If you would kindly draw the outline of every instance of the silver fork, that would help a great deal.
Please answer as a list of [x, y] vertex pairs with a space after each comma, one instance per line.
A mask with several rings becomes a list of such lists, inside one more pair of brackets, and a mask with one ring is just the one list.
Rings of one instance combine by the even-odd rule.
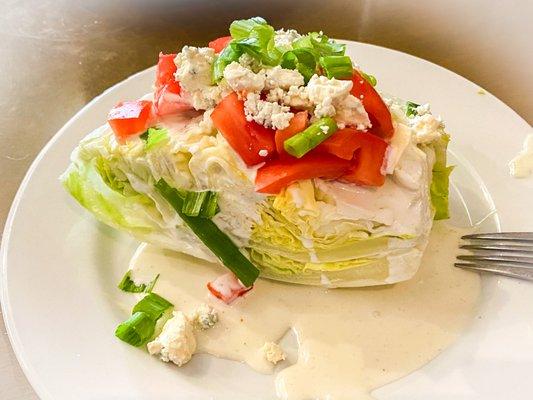
[[500, 233], [490, 233], [466, 235], [461, 238], [470, 243], [459, 246], [462, 249], [468, 250], [473, 254], [463, 255], [458, 255], [457, 258], [460, 262], [454, 263], [456, 267], [474, 270], [490, 272], [497, 274], [533, 281], [533, 232], [504, 232]]

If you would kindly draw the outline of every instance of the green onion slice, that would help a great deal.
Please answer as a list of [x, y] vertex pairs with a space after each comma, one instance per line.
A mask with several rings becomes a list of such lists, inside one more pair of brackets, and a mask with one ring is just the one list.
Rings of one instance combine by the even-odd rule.
[[141, 300], [135, 305], [132, 311], [132, 315], [138, 312], [142, 312], [148, 315], [154, 323], [162, 316], [164, 312], [173, 307], [173, 304], [169, 302], [165, 299], [158, 295], [154, 293], [149, 293]]
[[182, 210], [183, 213], [188, 216], [200, 216], [206, 218], [210, 218], [214, 216], [218, 211], [218, 206], [217, 202], [218, 198], [218, 193], [210, 191], [194, 192], [188, 191], [190, 192], [186, 192], [184, 199], [184, 204]]
[[192, 191], [180, 190], [178, 192], [183, 202], [182, 211], [185, 215], [193, 217], [211, 218], [217, 214], [219, 210], [218, 205], [218, 193], [211, 191], [202, 191], [196, 192]]
[[350, 57], [346, 56], [325, 56], [320, 58], [319, 62], [325, 74], [329, 79], [334, 78], [338, 79], [351, 78], [353, 74], [353, 68], [352, 63]]
[[287, 152], [295, 157], [300, 158], [329, 137], [337, 130], [337, 125], [334, 119], [330, 117], [325, 117], [312, 124], [303, 131], [284, 141], [284, 147]]
[[259, 275], [259, 270], [241, 253], [239, 249], [227, 235], [219, 229], [212, 220], [198, 217], [192, 217], [187, 215], [183, 212], [184, 200], [179, 191], [169, 186], [164, 179], [160, 179], [155, 185], [156, 190], [169, 202], [183, 220], [206, 246], [217, 256], [224, 265], [234, 273], [244, 286], [249, 287], [252, 285]]
[[406, 104], [406, 115], [409, 117], [416, 116], [417, 114], [417, 108], [420, 105], [410, 101], [407, 101]]
[[118, 285], [118, 288], [122, 290], [127, 292], [138, 293], [146, 292], [147, 293], [151, 292], [157, 281], [159, 277], [159, 273], [149, 284], [144, 284], [136, 285], [134, 281], [131, 278], [131, 270], [128, 270]]
[[155, 322], [151, 319], [150, 315], [144, 312], [135, 312], [130, 318], [119, 325], [115, 331], [115, 336], [129, 344], [138, 347], [148, 342], [153, 335], [155, 330]]

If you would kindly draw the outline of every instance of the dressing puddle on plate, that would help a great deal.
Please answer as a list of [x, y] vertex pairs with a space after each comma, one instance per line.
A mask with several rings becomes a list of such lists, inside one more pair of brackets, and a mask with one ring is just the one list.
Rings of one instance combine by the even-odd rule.
[[198, 352], [247, 363], [252, 368], [262, 373], [274, 373], [274, 366], [266, 360], [262, 348], [266, 342], [278, 342], [291, 328], [299, 344], [291, 357], [291, 349], [282, 344], [289, 357], [275, 367], [275, 384], [279, 398], [292, 400], [323, 399], [371, 399], [371, 391], [416, 370], [434, 358], [455, 340], [474, 315], [480, 292], [480, 279], [477, 274], [452, 267], [460, 238], [466, 231], [453, 228], [442, 222], [436, 222], [433, 228], [429, 244], [419, 271], [412, 280], [390, 286], [347, 289], [338, 289], [293, 285], [259, 279], [251, 293], [229, 306], [207, 295], [206, 283], [221, 274], [221, 267], [178, 253], [162, 250], [149, 245], [141, 245], [130, 265], [136, 277], [160, 275], [155, 292], [172, 302], [178, 310], [189, 313], [206, 303], [218, 311], [219, 321], [213, 328], [197, 333]]

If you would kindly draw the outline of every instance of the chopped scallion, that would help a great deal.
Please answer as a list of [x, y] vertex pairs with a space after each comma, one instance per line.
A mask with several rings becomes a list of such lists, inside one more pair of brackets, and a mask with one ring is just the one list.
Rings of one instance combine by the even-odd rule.
[[208, 193], [206, 190], [202, 192], [187, 192], [186, 196], [184, 200], [184, 205], [182, 211], [185, 215], [192, 216], [199, 216], [203, 204], [207, 197]]
[[138, 347], [148, 342], [153, 335], [155, 330], [155, 322], [146, 312], [135, 312], [130, 318], [119, 325], [115, 331], [115, 336], [129, 344]]
[[160, 274], [157, 274], [155, 278], [146, 286], [145, 293], [151, 293], [156, 283], [159, 278]]
[[184, 205], [182, 210], [185, 215], [192, 216], [198, 216], [206, 218], [210, 218], [214, 216], [218, 211], [218, 205], [217, 203], [218, 195], [216, 192], [206, 191], [201, 192], [188, 192], [185, 198]]
[[178, 192], [183, 202], [182, 212], [188, 216], [194, 217], [211, 218], [219, 212], [218, 204], [218, 193], [210, 191], [202, 191], [196, 192], [192, 191], [180, 190]]
[[252, 285], [259, 275], [259, 270], [241, 253], [239, 249], [227, 235], [219, 229], [212, 220], [198, 217], [193, 217], [186, 215], [183, 211], [184, 200], [178, 190], [169, 186], [165, 180], [161, 179], [155, 184], [156, 190], [169, 202], [183, 220], [206, 246], [217, 256], [224, 265], [234, 273], [244, 286], [248, 287]]
[[353, 75], [353, 68], [352, 63], [350, 57], [346, 56], [326, 56], [320, 58], [320, 64], [325, 74], [329, 79], [334, 78], [338, 79], [349, 78]]
[[416, 116], [417, 114], [417, 108], [420, 105], [410, 101], [407, 101], [406, 104], [406, 115], [409, 117]]
[[208, 195], [202, 205], [199, 216], [206, 218], [210, 218], [216, 215], [219, 211], [218, 204], [218, 193], [210, 191], [209, 190]]
[[122, 279], [118, 286], [118, 288], [122, 290], [127, 292], [138, 293], [146, 292], [147, 293], [151, 292], [156, 282], [159, 277], [159, 273], [149, 284], [142, 284], [136, 285], [134, 281], [131, 278], [131, 270], [128, 270]]
[[154, 323], [161, 317], [166, 310], [173, 307], [173, 304], [169, 302], [165, 299], [158, 295], [154, 293], [149, 293], [141, 300], [135, 305], [132, 311], [132, 315], [138, 312], [146, 313], [154, 322]]
[[334, 119], [330, 117], [325, 117], [312, 124], [303, 131], [284, 141], [284, 146], [285, 150], [294, 157], [300, 158], [329, 137], [337, 130], [337, 125]]

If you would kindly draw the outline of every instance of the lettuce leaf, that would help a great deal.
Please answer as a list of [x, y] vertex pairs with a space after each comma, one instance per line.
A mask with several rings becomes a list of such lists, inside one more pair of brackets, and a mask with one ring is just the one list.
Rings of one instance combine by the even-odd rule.
[[154, 202], [148, 197], [134, 191], [128, 182], [119, 180], [113, 175], [108, 166], [102, 166], [102, 159], [95, 159], [85, 164], [72, 166], [64, 176], [63, 185], [79, 203], [93, 214], [99, 220], [113, 227], [141, 234], [159, 228], [158, 224], [154, 222], [154, 217], [157, 213]]
[[440, 139], [436, 140], [433, 146], [435, 151], [435, 161], [432, 172], [432, 179], [430, 189], [431, 199], [432, 205], [435, 210], [434, 220], [449, 219], [449, 179], [450, 175], [453, 170], [454, 166], [447, 166], [447, 147], [451, 137], [445, 133]]

